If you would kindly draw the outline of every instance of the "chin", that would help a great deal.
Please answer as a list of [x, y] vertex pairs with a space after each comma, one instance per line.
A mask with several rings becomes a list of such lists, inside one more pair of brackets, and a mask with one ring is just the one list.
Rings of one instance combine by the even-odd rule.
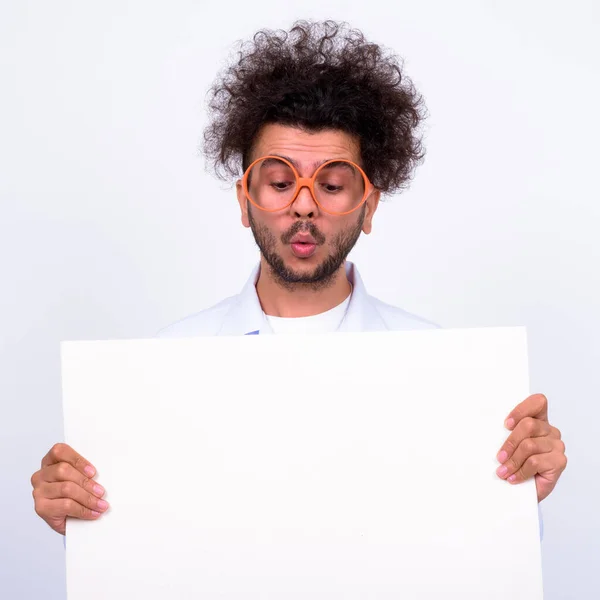
[[289, 259], [284, 261], [285, 267], [293, 271], [304, 274], [313, 273], [325, 259], [314, 255], [306, 258], [297, 257], [293, 255]]
[[296, 256], [290, 252], [290, 254], [282, 258], [283, 265], [285, 269], [292, 273], [304, 276], [310, 275], [316, 272], [317, 270], [325, 260], [323, 257], [317, 255], [318, 253], [310, 257], [305, 258]]
[[294, 257], [292, 260], [284, 262], [285, 268], [291, 272], [300, 274], [305, 275], [311, 274], [316, 271], [319, 266], [319, 262], [310, 259], [298, 258]]

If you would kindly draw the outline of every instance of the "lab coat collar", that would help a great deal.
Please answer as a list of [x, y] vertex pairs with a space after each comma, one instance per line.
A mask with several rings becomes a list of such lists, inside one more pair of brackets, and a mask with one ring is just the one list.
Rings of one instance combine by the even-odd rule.
[[[217, 335], [241, 335], [272, 334], [273, 332], [263, 312], [255, 287], [260, 273], [260, 262], [255, 267], [240, 293], [235, 299], [231, 307], [225, 316], [221, 327]], [[352, 262], [346, 261], [345, 266], [346, 274], [353, 287], [352, 293], [346, 314], [339, 330], [348, 332], [386, 330], [386, 326], [371, 298], [367, 293], [357, 268]]]

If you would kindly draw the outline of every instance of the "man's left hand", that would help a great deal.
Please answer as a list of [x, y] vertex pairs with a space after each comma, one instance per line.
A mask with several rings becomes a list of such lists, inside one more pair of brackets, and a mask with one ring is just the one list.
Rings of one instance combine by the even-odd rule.
[[542, 394], [535, 394], [530, 396], [516, 407], [507, 417], [505, 425], [511, 432], [496, 457], [502, 464], [497, 470], [498, 476], [512, 484], [517, 484], [535, 476], [538, 501], [539, 503], [551, 493], [567, 464], [565, 453], [565, 445], [557, 428], [550, 425], [548, 421], [548, 399]]

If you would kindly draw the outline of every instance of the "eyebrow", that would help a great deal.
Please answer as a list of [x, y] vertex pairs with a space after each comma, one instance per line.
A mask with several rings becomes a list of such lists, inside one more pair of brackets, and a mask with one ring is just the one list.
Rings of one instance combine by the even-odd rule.
[[[276, 154], [275, 156], [280, 156], [280, 157], [285, 159], [292, 164], [295, 168], [299, 170], [299, 166], [297, 162], [292, 158], [284, 155], [280, 155]], [[311, 166], [312, 166], [313, 170], [315, 170], [322, 164], [328, 161], [330, 159], [323, 159], [325, 160], [317, 161], [313, 162]]]
[[[355, 173], [355, 169], [347, 163], [347, 159], [342, 159], [340, 158], [336, 159], [329, 158], [313, 162], [311, 166], [314, 173], [319, 167], [325, 163], [332, 161], [338, 161], [343, 163]], [[284, 155], [274, 154], [271, 156], [276, 156], [284, 159], [291, 163], [299, 172], [299, 166], [297, 162], [292, 158]], [[331, 162], [331, 168], [337, 164], [335, 162]], [[270, 162], [268, 158], [265, 162]]]

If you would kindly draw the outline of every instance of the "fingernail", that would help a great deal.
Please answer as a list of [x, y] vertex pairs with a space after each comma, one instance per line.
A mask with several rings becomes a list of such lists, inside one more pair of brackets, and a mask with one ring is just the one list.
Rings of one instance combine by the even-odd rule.
[[515, 424], [515, 420], [512, 418], [510, 418], [505, 421], [505, 427], [511, 431]]
[[93, 490], [94, 494], [95, 494], [100, 497], [104, 495], [105, 493], [105, 489], [101, 486], [99, 484], [95, 484], [97, 485], [94, 485]]
[[99, 512], [95, 511], [91, 511], [92, 516], [94, 517], [98, 517], [102, 514]]
[[108, 507], [109, 506], [107, 502], [103, 500], [98, 500], [97, 503], [98, 508], [102, 511], [105, 511]]
[[516, 474], [512, 474], [514, 475], [511, 475], [508, 479], [509, 482], [513, 483], [516, 479]]
[[93, 477], [95, 474], [95, 469], [89, 465], [84, 468], [84, 473], [89, 477]]
[[502, 466], [498, 468], [496, 472], [499, 477], [504, 477], [508, 471], [508, 468], [504, 465], [502, 465]]
[[503, 450], [497, 454], [497, 459], [500, 463], [504, 463], [507, 460], [508, 456], [507, 452]]

